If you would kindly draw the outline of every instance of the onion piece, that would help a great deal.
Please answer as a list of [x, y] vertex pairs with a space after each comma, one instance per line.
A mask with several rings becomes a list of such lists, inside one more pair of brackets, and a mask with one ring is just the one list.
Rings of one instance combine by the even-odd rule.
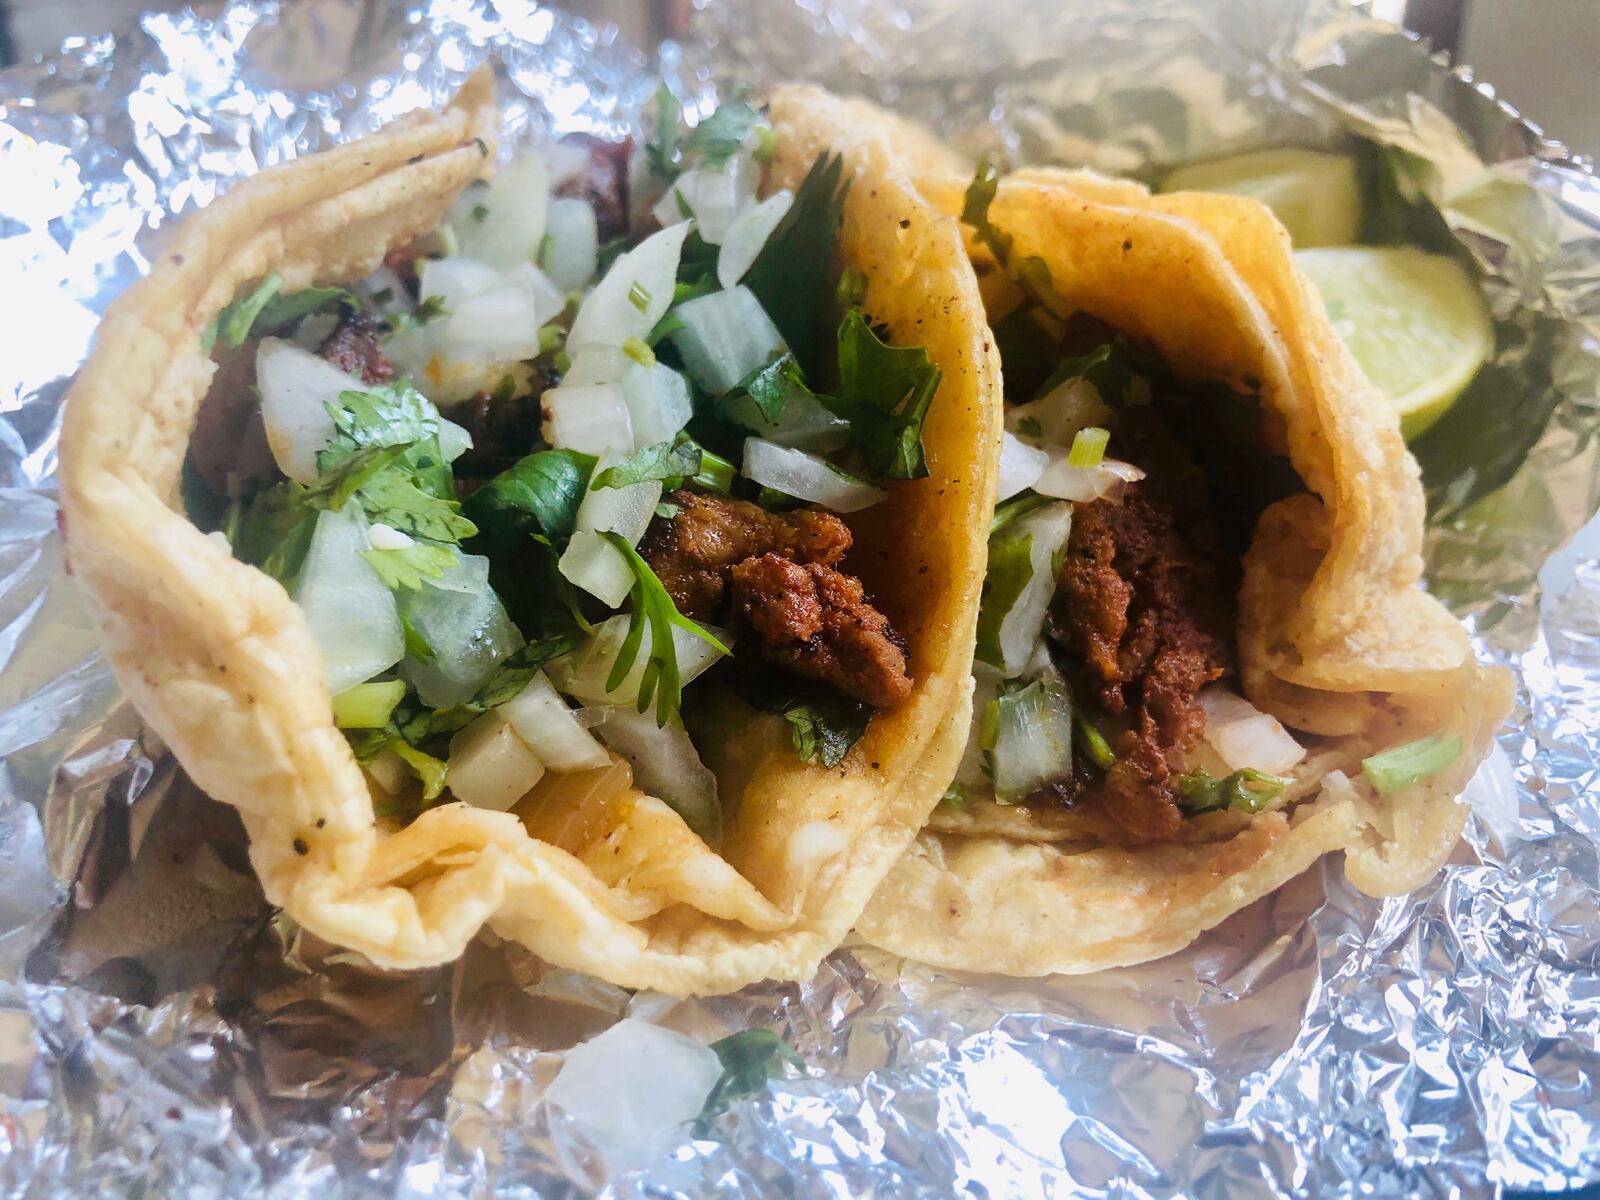
[[508, 720], [497, 710], [479, 717], [458, 732], [451, 740], [447, 765], [447, 784], [455, 798], [473, 806], [498, 811], [508, 810], [540, 781], [546, 769], [536, 754], [524, 743]]
[[793, 193], [785, 189], [776, 192], [759, 203], [743, 210], [732, 220], [719, 252], [717, 266], [718, 281], [724, 289], [735, 287], [755, 263], [771, 234], [792, 206]]
[[[574, 652], [551, 663], [548, 669], [552, 679], [561, 691], [589, 704], [611, 704], [631, 706], [637, 703], [640, 680], [647, 664], [652, 638], [648, 623], [635, 662], [614, 691], [607, 691], [606, 684], [626, 638], [631, 614], [619, 614], [597, 625], [588, 640]], [[685, 686], [722, 657], [722, 653], [702, 638], [675, 626], [671, 632], [681, 681]], [[729, 635], [711, 626], [702, 626], [726, 645]]]
[[567, 339], [567, 352], [576, 357], [584, 346], [595, 344], [618, 347], [630, 337], [647, 338], [672, 302], [679, 261], [690, 226], [684, 222], [659, 231], [619, 258], [580, 304]]
[[457, 423], [441, 417], [439, 421], [439, 430], [438, 435], [441, 451], [446, 462], [452, 463], [473, 446], [474, 442], [469, 431]]
[[[621, 534], [632, 545], [637, 545], [652, 518], [662, 490], [661, 481], [645, 481], [619, 488], [599, 488], [588, 491], [579, 506], [574, 532], [557, 565], [564, 577], [614, 608], [621, 605], [634, 584], [633, 571], [624, 556], [601, 533], [608, 531]], [[614, 456], [597, 464], [596, 472], [620, 460]]]
[[820, 504], [834, 512], [849, 513], [864, 509], [886, 498], [884, 491], [852, 476], [820, 458], [758, 438], [747, 438], [744, 444], [742, 474], [757, 483], [796, 498]]
[[[539, 156], [525, 153], [503, 166], [481, 194], [476, 191], [462, 202], [470, 207], [465, 219], [456, 214], [450, 222], [461, 255], [498, 267], [519, 263], [532, 263], [544, 236], [550, 185], [547, 168]], [[484, 210], [481, 221], [469, 212], [481, 205]]]
[[1102, 400], [1097, 389], [1087, 379], [1080, 377], [1063, 382], [1044, 396], [1029, 403], [1008, 407], [1005, 418], [1006, 428], [1039, 444], [1051, 447], [1068, 447], [1079, 430], [1087, 427], [1107, 424], [1113, 414]]
[[407, 655], [402, 665], [402, 674], [414, 684], [422, 701], [431, 708], [447, 708], [470, 700], [502, 660], [523, 645], [523, 639], [488, 582], [489, 564], [485, 557], [458, 553], [457, 561], [438, 578], [425, 581], [420, 588], [404, 593], [401, 605], [403, 615], [434, 653], [428, 660]]
[[988, 753], [996, 798], [1003, 803], [1019, 803], [1048, 784], [1071, 777], [1073, 726], [1070, 695], [1058, 679], [1039, 678], [1020, 690], [999, 696], [985, 707], [981, 720], [984, 745]]
[[999, 466], [999, 484], [997, 501], [1003, 501], [1034, 485], [1050, 462], [1050, 456], [1044, 451], [1028, 445], [1007, 432], [1003, 434]]
[[336, 430], [327, 405], [336, 405], [343, 390], [364, 390], [365, 384], [316, 355], [284, 339], [263, 338], [257, 350], [256, 369], [263, 425], [275, 460], [286, 476], [300, 483], [313, 484], [318, 480], [317, 454], [326, 447]]
[[1072, 508], [1069, 504], [1049, 504], [1014, 521], [990, 539], [988, 572], [979, 616], [977, 652], [983, 662], [1000, 669], [1007, 679], [1022, 673], [1036, 647], [1056, 586], [1061, 557], [1071, 530]]
[[1051, 497], [1083, 503], [1104, 498], [1119, 500], [1126, 484], [1143, 479], [1146, 473], [1131, 464], [1107, 458], [1095, 467], [1074, 467], [1069, 464], [1066, 453], [1050, 455], [1050, 462], [1032, 485], [1035, 491]]
[[369, 548], [363, 517], [357, 504], [348, 504], [340, 511], [326, 510], [318, 515], [306, 556], [293, 584], [291, 595], [304, 614], [311, 633], [322, 652], [325, 676], [330, 694], [336, 695], [394, 665], [404, 654], [404, 637], [393, 593], [360, 553]]
[[734, 220], [753, 200], [760, 170], [747, 155], [735, 155], [721, 168], [696, 168], [683, 172], [671, 185], [652, 210], [657, 220], [665, 227], [685, 221], [684, 207], [696, 222], [703, 239], [710, 245], [722, 245]]
[[670, 335], [692, 380], [705, 392], [717, 397], [737, 386], [749, 374], [766, 363], [785, 346], [781, 335], [756, 296], [742, 285], [729, 290], [720, 291], [685, 302], [673, 311], [683, 326]]
[[574, 291], [586, 285], [596, 271], [598, 259], [598, 226], [594, 209], [587, 201], [574, 197], [563, 197], [551, 200], [547, 216], [547, 243], [541, 257], [540, 265], [555, 285], [565, 291]]
[[1214, 684], [1201, 690], [1197, 699], [1207, 718], [1202, 737], [1218, 754], [1230, 771], [1251, 768], [1273, 774], [1281, 774], [1290, 770], [1305, 758], [1307, 752], [1284, 728], [1276, 718], [1255, 708], [1250, 702], [1227, 688]]
[[635, 450], [672, 440], [689, 422], [693, 414], [692, 400], [687, 382], [679, 373], [659, 362], [648, 366], [628, 360], [619, 378], [623, 398], [630, 415]]
[[836, 450], [848, 445], [851, 437], [850, 422], [832, 413], [813, 397], [798, 392], [788, 396], [776, 421], [768, 421], [753, 399], [742, 393], [731, 396], [724, 403], [724, 411], [728, 417], [751, 433], [782, 446], [815, 452]]
[[630, 417], [621, 389], [614, 383], [572, 386], [567, 384], [545, 391], [539, 399], [544, 418], [541, 431], [547, 443], [559, 449], [570, 449], [600, 457], [610, 453], [625, 455], [633, 452], [635, 440]]
[[721, 814], [716, 776], [705, 766], [680, 720], [675, 717], [664, 726], [658, 727], [654, 710], [642, 714], [629, 707], [611, 707], [603, 723], [596, 726], [596, 734], [614, 751], [632, 765], [635, 786], [661, 799], [682, 816], [691, 829], [708, 840], [714, 840], [720, 832]]
[[577, 719], [573, 711], [560, 696], [547, 676], [542, 671], [536, 673], [522, 692], [498, 709], [536, 756], [552, 771], [566, 772], [607, 767], [611, 760], [605, 750], [589, 731]]

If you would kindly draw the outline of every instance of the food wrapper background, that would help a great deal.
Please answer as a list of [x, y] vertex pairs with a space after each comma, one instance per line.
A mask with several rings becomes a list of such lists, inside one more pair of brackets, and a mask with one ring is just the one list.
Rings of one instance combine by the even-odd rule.
[[[0, 1191], [49, 1198], [90, 1192], [288, 1197], [316, 1189], [366, 1196], [522, 1194], [828, 1194], [1439, 1195], [1570, 1187], [1600, 1174], [1600, 591], [1595, 552], [1561, 546], [1595, 511], [1600, 390], [1600, 183], [1566, 153], [1401, 34], [1331, 0], [1063, 4], [806, 0], [702, 4], [691, 37], [651, 62], [559, 13], [508, 0], [254, 2], [147, 19], [122, 37], [79, 40], [43, 63], [0, 72]], [[232, 813], [198, 795], [119, 696], [63, 569], [52, 488], [59, 402], [105, 304], [140, 272], [172, 223], [245, 174], [443, 99], [485, 55], [497, 61], [510, 131], [626, 130], [663, 72], [699, 112], [714, 80], [805, 77], [882, 99], [936, 124], [964, 147], [1131, 172], [1250, 145], [1373, 137], [1485, 270], [1499, 335], [1495, 360], [1440, 434], [1419, 446], [1433, 508], [1429, 579], [1492, 657], [1518, 672], [1521, 702], [1472, 788], [1468, 840], [1438, 879], [1413, 896], [1380, 902], [1355, 894], [1329, 862], [1168, 960], [1084, 978], [1018, 981], [937, 973], [858, 946], [839, 950], [813, 981], [689, 1003], [625, 993], [486, 942], [448, 969], [381, 974], [285, 925], [261, 904]], [[746, 1027], [774, 1028], [802, 1052], [807, 1070], [734, 1107], [645, 1171], [615, 1173], [543, 1094], [569, 1047], [631, 1013], [709, 1040]]]

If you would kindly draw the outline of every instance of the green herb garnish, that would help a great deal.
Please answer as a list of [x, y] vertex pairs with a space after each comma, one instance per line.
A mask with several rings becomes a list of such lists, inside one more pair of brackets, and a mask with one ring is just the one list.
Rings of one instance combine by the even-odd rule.
[[1245, 813], [1257, 813], [1280, 795], [1288, 785], [1290, 780], [1249, 768], [1238, 770], [1220, 780], [1214, 778], [1202, 767], [1179, 777], [1180, 803], [1194, 814], [1226, 808]]
[[1362, 771], [1377, 792], [1387, 794], [1409, 787], [1435, 774], [1455, 761], [1462, 752], [1462, 739], [1458, 736], [1435, 733], [1414, 741], [1390, 748], [1363, 760]]
[[642, 449], [624, 461], [599, 473], [591, 485], [591, 490], [603, 488], [619, 488], [654, 480], [673, 480], [696, 476], [701, 471], [702, 451], [694, 442], [686, 439], [666, 441]]
[[825, 685], [799, 679], [786, 673], [769, 671], [745, 685], [746, 698], [757, 708], [782, 715], [788, 723], [794, 748], [801, 761], [833, 768], [839, 766], [855, 743], [864, 735], [874, 711], [872, 707]]
[[712, 1044], [711, 1048], [718, 1056], [724, 1071], [710, 1092], [696, 1123], [696, 1135], [703, 1135], [708, 1120], [724, 1111], [735, 1101], [753, 1095], [763, 1089], [771, 1079], [780, 1077], [788, 1066], [803, 1071], [803, 1063], [797, 1052], [773, 1032], [762, 1029], [752, 1029], [733, 1034]]
[[714, 168], [724, 165], [728, 160], [741, 151], [747, 138], [762, 122], [762, 115], [741, 96], [722, 103], [708, 116], [697, 124], [689, 133], [683, 144], [685, 153], [699, 156], [704, 165]]
[[818, 378], [816, 317], [826, 300], [834, 251], [850, 181], [844, 179], [842, 156], [819, 155], [797, 190], [792, 205], [772, 233], [744, 280], [775, 324], [808, 377]]
[[392, 590], [419, 589], [425, 580], [439, 578], [457, 562], [457, 553], [452, 547], [416, 542], [411, 546], [395, 549], [370, 549], [362, 552], [362, 557], [375, 569], [386, 586]]
[[680, 710], [682, 685], [671, 629], [675, 626], [689, 632], [725, 655], [731, 653], [711, 632], [681, 614], [657, 576], [626, 538], [611, 530], [600, 534], [622, 554], [635, 576], [630, 596], [632, 606], [628, 631], [606, 684], [606, 691], [615, 691], [633, 668], [642, 645], [646, 624], [650, 629], [651, 645], [640, 681], [637, 709], [642, 713], [655, 703], [657, 726], [664, 727]]
[[942, 376], [923, 347], [893, 347], [881, 339], [858, 310], [846, 312], [838, 332], [839, 396], [818, 398], [830, 411], [850, 422], [853, 443], [861, 450], [871, 477], [911, 479], [924, 477], [928, 474], [921, 436], [923, 423]]

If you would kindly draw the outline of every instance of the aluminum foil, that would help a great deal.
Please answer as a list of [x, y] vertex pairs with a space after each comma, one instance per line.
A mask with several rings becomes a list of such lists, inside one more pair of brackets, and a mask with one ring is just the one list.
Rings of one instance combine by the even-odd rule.
[[[1547, 557], [1591, 517], [1600, 496], [1600, 184], [1573, 158], [1403, 35], [1331, 0], [1113, 0], [1048, 7], [1016, 0], [701, 2], [691, 36], [650, 62], [582, 23], [515, 0], [241, 2], [142, 21], [123, 35], [75, 41], [44, 62], [0, 73], [0, 1127], [0, 1187], [9, 1195], [361, 1196], [612, 1195], [1489, 1195], [1502, 1188], [1563, 1189], [1600, 1177], [1600, 611], [1595, 533]], [[1496, 356], [1460, 437], [1420, 448], [1432, 497], [1431, 582], [1522, 685], [1518, 710], [1470, 792], [1475, 814], [1453, 864], [1416, 895], [1380, 902], [1353, 893], [1330, 861], [1169, 959], [1085, 978], [1018, 981], [938, 973], [858, 945], [834, 953], [814, 980], [688, 1003], [616, 990], [485, 940], [450, 968], [386, 975], [293, 929], [262, 904], [232, 812], [198, 794], [118, 695], [61, 565], [52, 488], [60, 398], [109, 299], [142, 271], [171, 222], [261, 166], [369, 131], [398, 113], [439, 101], [485, 56], [497, 62], [512, 134], [627, 127], [661, 71], [697, 107], [716, 81], [807, 76], [892, 102], [972, 148], [1138, 173], [1226, 148], [1362, 134], [1399, 150], [1408, 186], [1438, 204], [1451, 234], [1485, 270], [1499, 334]], [[543, 1096], [567, 1049], [629, 1014], [709, 1040], [744, 1027], [773, 1028], [800, 1049], [806, 1065], [647, 1167], [616, 1175]]]

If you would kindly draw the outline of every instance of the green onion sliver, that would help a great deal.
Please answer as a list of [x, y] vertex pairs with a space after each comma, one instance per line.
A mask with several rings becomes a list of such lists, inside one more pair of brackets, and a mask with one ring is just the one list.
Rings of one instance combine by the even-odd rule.
[[332, 708], [336, 726], [348, 729], [376, 729], [384, 727], [396, 707], [404, 697], [406, 685], [400, 680], [356, 684], [333, 697]]
[[1068, 465], [1077, 468], [1089, 468], [1099, 465], [1103, 459], [1109, 439], [1109, 431], [1101, 427], [1088, 427], [1078, 431], [1075, 436], [1068, 455]]
[[1413, 785], [1445, 768], [1458, 758], [1463, 747], [1460, 736], [1435, 733], [1414, 741], [1390, 748], [1363, 760], [1362, 771], [1379, 794], [1388, 794]]
[[647, 368], [655, 366], [656, 357], [652, 348], [643, 339], [630, 336], [623, 341], [621, 348], [628, 357], [640, 365]]
[[703, 490], [723, 494], [730, 493], [735, 474], [735, 468], [731, 461], [701, 447], [701, 469], [692, 479], [692, 483]]
[[1101, 731], [1090, 722], [1079, 709], [1075, 709], [1074, 714], [1077, 743], [1093, 764], [1102, 771], [1107, 770], [1116, 762], [1116, 756], [1110, 744]]
[[565, 344], [566, 332], [560, 325], [548, 324], [541, 327], [538, 332], [540, 353], [547, 353], [560, 348]]
[[652, 299], [652, 294], [642, 283], [635, 281], [630, 287], [627, 295], [630, 302], [641, 312], [647, 311]]

